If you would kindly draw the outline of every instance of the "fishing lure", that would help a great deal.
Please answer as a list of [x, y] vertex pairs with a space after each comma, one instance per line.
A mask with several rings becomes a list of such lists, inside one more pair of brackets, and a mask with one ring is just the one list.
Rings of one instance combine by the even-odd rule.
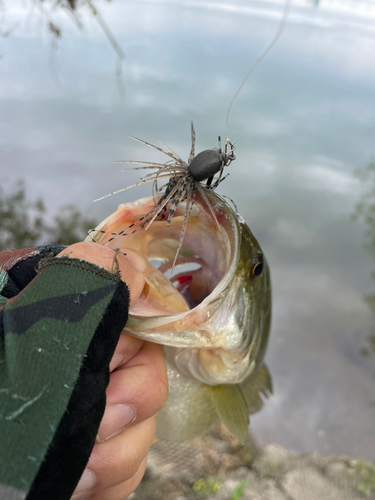
[[[176, 153], [163, 143], [159, 141], [166, 149], [153, 145], [143, 140], [130, 136], [131, 138], [156, 150], [170, 158], [167, 162], [163, 163], [134, 161], [118, 161], [109, 163], [119, 163], [140, 164], [144, 166], [135, 168], [132, 170], [154, 169], [155, 171], [142, 177], [139, 182], [115, 191], [95, 200], [98, 201], [113, 195], [149, 182], [153, 182], [153, 193], [155, 201], [155, 205], [152, 210], [143, 216], [124, 230], [118, 233], [109, 233], [112, 237], [109, 241], [120, 235], [126, 235], [130, 230], [133, 234], [139, 227], [143, 227], [146, 231], [157, 218], [166, 219], [168, 227], [180, 203], [187, 200], [181, 232], [178, 245], [172, 266], [173, 270], [182, 247], [188, 220], [192, 210], [197, 192], [201, 195], [211, 213], [218, 228], [220, 228], [213, 209], [206, 195], [205, 190], [215, 190], [218, 186], [229, 174], [223, 176], [224, 168], [230, 165], [236, 158], [234, 154], [235, 147], [229, 138], [229, 114], [234, 101], [244, 85], [256, 67], [276, 44], [284, 28], [291, 0], [286, 0], [283, 16], [276, 34], [271, 43], [252, 66], [231, 101], [227, 111], [226, 120], [227, 137], [225, 143], [224, 152], [221, 148], [221, 137], [218, 138], [218, 148], [205, 150], [195, 156], [195, 128], [191, 121], [191, 149], [187, 163], [183, 161]], [[157, 182], [162, 179], [168, 179], [168, 182], [158, 189]], [[89, 237], [93, 233], [105, 233], [105, 231], [97, 230], [89, 230]], [[169, 209], [168, 215], [164, 214]]]
[[[172, 268], [174, 268], [179, 252], [182, 246], [189, 216], [194, 204], [196, 193], [199, 192], [207, 205], [219, 229], [220, 227], [210, 203], [204, 190], [214, 190], [229, 174], [223, 176], [224, 167], [229, 166], [236, 158], [234, 154], [235, 145], [227, 138], [223, 152], [221, 148], [221, 137], [218, 138], [218, 148], [205, 150], [195, 156], [195, 128], [191, 121], [191, 149], [187, 163], [183, 161], [176, 153], [163, 143], [165, 150], [140, 139], [130, 136], [135, 140], [157, 150], [171, 159], [165, 163], [146, 162], [136, 161], [118, 161], [110, 163], [119, 163], [140, 164], [145, 166], [133, 169], [156, 169], [157, 171], [142, 177], [140, 181], [132, 185], [125, 187], [101, 197], [97, 201], [148, 182], [153, 182], [153, 192], [155, 200], [155, 205], [152, 210], [132, 224], [126, 229], [118, 233], [109, 233], [113, 236], [109, 241], [113, 240], [116, 236], [126, 235], [129, 229], [133, 234], [139, 227], [144, 227], [146, 231], [154, 220], [169, 206], [169, 210], [167, 218], [167, 227], [171, 222], [172, 218], [180, 203], [187, 200], [184, 218], [180, 237]], [[157, 181], [164, 178], [169, 178], [167, 184], [159, 188], [157, 186]], [[89, 234], [94, 232], [104, 233], [104, 231], [90, 230]], [[160, 195], [164, 191], [157, 202], [156, 195]], [[165, 213], [160, 218], [166, 218]]]

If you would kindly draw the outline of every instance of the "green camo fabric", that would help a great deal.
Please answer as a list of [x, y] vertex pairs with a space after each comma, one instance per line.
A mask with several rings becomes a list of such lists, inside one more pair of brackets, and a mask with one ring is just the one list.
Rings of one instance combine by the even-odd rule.
[[[52, 258], [46, 262], [34, 279], [15, 295], [9, 298], [14, 281], [8, 259], [6, 265], [2, 265], [0, 253], [0, 500], [69, 499], [88, 460], [105, 407], [105, 391], [109, 378], [108, 365], [127, 317], [129, 294], [126, 286], [117, 275], [80, 260], [64, 258]], [[24, 254], [21, 261], [26, 263], [28, 258]]]

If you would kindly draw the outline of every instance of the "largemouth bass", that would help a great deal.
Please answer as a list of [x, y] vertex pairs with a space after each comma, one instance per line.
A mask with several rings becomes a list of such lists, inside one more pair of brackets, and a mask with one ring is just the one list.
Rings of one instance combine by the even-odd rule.
[[184, 242], [175, 265], [178, 273], [167, 279], [168, 271], [172, 267], [186, 210], [185, 202], [181, 202], [168, 228], [165, 213], [161, 213], [146, 231], [141, 225], [135, 231], [133, 225], [156, 204], [153, 197], [145, 198], [132, 203], [123, 204], [94, 230], [88, 239], [126, 253], [127, 248], [137, 251], [149, 261], [145, 276], [145, 287], [139, 300], [130, 308], [128, 321], [124, 331], [131, 335], [163, 345], [168, 367], [170, 393], [166, 406], [158, 415], [157, 436], [179, 441], [195, 437], [221, 419], [231, 433], [242, 442], [246, 439], [250, 415], [262, 407], [261, 391], [266, 396], [271, 390], [271, 381], [263, 361], [268, 339], [271, 316], [271, 290], [269, 269], [260, 246], [242, 217], [233, 211], [223, 198], [211, 191], [207, 191], [205, 200], [198, 193], [188, 221]]

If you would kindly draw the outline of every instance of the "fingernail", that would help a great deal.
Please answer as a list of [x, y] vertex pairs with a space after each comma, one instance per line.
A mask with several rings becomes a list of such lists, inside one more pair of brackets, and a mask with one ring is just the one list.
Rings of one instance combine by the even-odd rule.
[[99, 442], [103, 442], [120, 432], [123, 428], [134, 420], [136, 416], [135, 410], [132, 406], [120, 404], [108, 407], [105, 412], [101, 423], [98, 432], [97, 439]]
[[82, 494], [94, 486], [96, 482], [96, 478], [94, 474], [89, 469], [85, 469], [76, 488], [72, 497], [72, 499], [78, 498], [82, 498]]
[[124, 356], [125, 355], [117, 353], [119, 354], [114, 354], [110, 363], [109, 368], [110, 372], [111, 372], [124, 360]]

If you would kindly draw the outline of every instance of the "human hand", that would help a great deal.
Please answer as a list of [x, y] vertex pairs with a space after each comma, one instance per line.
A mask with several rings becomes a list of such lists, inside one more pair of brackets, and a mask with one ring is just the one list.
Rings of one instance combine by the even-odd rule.
[[[0, 488], [6, 484], [10, 494], [16, 493], [30, 500], [49, 498], [67, 500], [71, 495], [88, 460], [89, 477], [95, 477], [95, 485], [79, 496], [103, 500], [123, 499], [137, 486], [145, 467], [145, 457], [152, 440], [155, 427], [155, 414], [165, 401], [167, 393], [167, 382], [163, 357], [159, 347], [119, 333], [126, 322], [130, 293], [130, 302], [136, 301], [144, 287], [143, 275], [148, 262], [135, 251], [126, 256], [97, 244], [81, 243], [65, 249], [60, 256], [66, 259], [50, 259], [62, 249], [55, 247], [42, 247], [5, 252], [0, 255], [0, 342], [4, 370], [0, 374], [0, 405], [5, 416], [0, 427], [0, 438], [10, 445], [0, 448]], [[135, 412], [135, 420], [130, 409], [123, 412], [122, 419], [114, 416], [114, 408], [128, 404]], [[105, 391], [108, 409], [99, 428], [105, 408]], [[95, 266], [103, 267], [117, 275], [107, 273]], [[94, 442], [98, 429], [101, 442]], [[47, 256], [46, 260], [38, 271], [38, 264]], [[125, 413], [131, 422], [126, 426]], [[120, 277], [128, 284], [128, 289], [121, 281]]]
[[[107, 399], [107, 407], [99, 428], [97, 440], [84, 473], [71, 499], [110, 500], [122, 500], [132, 493], [142, 479], [146, 465], [147, 454], [154, 438], [156, 422], [155, 414], [161, 409], [167, 399], [168, 387], [165, 363], [160, 346], [122, 334], [110, 364], [110, 381], [106, 391]], [[147, 262], [139, 253], [126, 249], [126, 257], [117, 253], [118, 270], [130, 289], [131, 303], [136, 301], [144, 287], [143, 274], [147, 267]], [[64, 250], [59, 256], [66, 256], [83, 259], [105, 268], [109, 271], [113, 270], [115, 252], [105, 247], [88, 243], [80, 243]]]
[[110, 382], [106, 392], [107, 396], [107, 407], [98, 432], [98, 441], [94, 447], [84, 473], [72, 499], [109, 500], [122, 500], [132, 493], [142, 479], [146, 466], [147, 454], [154, 438], [156, 423], [155, 415], [162, 407], [166, 401], [168, 390], [167, 378], [164, 358], [160, 346], [131, 337], [122, 333], [110, 366]]
[[96, 243], [86, 242], [80, 242], [67, 247], [58, 254], [56, 258], [66, 257], [84, 260], [103, 268], [110, 272], [119, 274], [121, 278], [128, 286], [130, 293], [130, 304], [136, 302], [143, 290], [145, 282], [143, 278], [148, 266], [148, 260], [138, 252], [131, 249], [126, 249], [126, 253], [122, 253]]

